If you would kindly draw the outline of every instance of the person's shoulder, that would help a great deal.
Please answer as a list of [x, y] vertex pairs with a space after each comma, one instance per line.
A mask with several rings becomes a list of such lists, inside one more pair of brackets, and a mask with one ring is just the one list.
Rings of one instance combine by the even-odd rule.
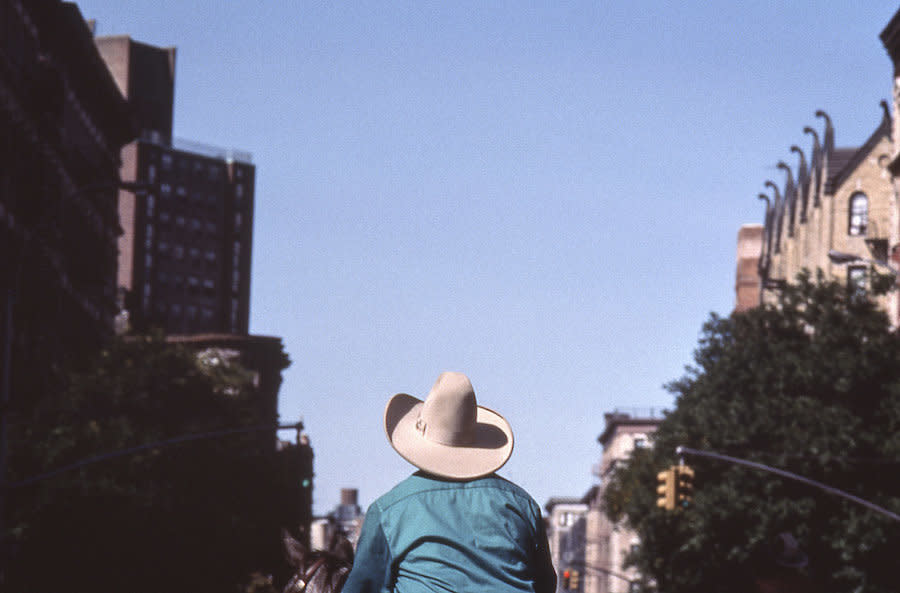
[[399, 501], [409, 496], [428, 488], [429, 484], [428, 479], [417, 472], [411, 475], [397, 484], [387, 492], [376, 499], [376, 500], [371, 506], [376, 508], [380, 511], [387, 509]]
[[533, 506], [539, 508], [538, 504], [526, 490], [517, 484], [496, 474], [491, 474], [473, 482], [488, 486], [508, 493], [527, 502]]
[[520, 507], [529, 507], [540, 515], [540, 507], [527, 491], [517, 484], [496, 474], [492, 474], [471, 480], [464, 481], [448, 480], [419, 471], [409, 476], [375, 501], [372, 505], [380, 511], [386, 511], [397, 503], [409, 498], [422, 494], [439, 491], [482, 490], [492, 490], [512, 499], [517, 500]]

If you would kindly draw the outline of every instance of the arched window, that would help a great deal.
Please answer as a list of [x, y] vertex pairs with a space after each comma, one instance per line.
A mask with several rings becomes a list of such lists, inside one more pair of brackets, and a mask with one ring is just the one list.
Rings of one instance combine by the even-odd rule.
[[868, 200], [866, 195], [862, 193], [857, 193], [851, 196], [849, 204], [849, 217], [848, 234], [855, 236], [865, 236], [868, 224]]

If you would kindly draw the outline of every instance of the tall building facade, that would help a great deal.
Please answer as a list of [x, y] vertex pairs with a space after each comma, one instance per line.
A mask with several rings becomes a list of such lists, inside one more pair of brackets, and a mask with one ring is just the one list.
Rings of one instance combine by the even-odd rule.
[[589, 493], [586, 529], [584, 593], [626, 593], [636, 589], [632, 583], [638, 576], [634, 569], [626, 566], [627, 554], [640, 543], [636, 534], [624, 525], [612, 522], [603, 511], [602, 500], [605, 488], [620, 462], [628, 458], [633, 450], [650, 446], [652, 435], [663, 420], [650, 411], [637, 414], [617, 412], [604, 414], [606, 427], [597, 440], [603, 447], [602, 459], [595, 469], [595, 475], [600, 478], [600, 486]]
[[[816, 111], [815, 115], [824, 124], [820, 132], [809, 126], [802, 128], [811, 145], [805, 150], [795, 144], [789, 147], [796, 160], [794, 167], [782, 160], [776, 164], [784, 176], [783, 184], [767, 179], [762, 184], [764, 191], [757, 196], [765, 205], [757, 263], [758, 281], [749, 269], [757, 246], [756, 225], [745, 225], [739, 233], [736, 290], [736, 310], [745, 310], [758, 303], [771, 301], [779, 287], [794, 281], [801, 271], [823, 272], [827, 278], [861, 288], [867, 287], [872, 268], [865, 260], [886, 262], [900, 239], [897, 196], [892, 180], [891, 165], [895, 151], [892, 139], [893, 124], [888, 105], [882, 101], [882, 117], [867, 140], [862, 145], [853, 147], [835, 147], [835, 127], [826, 111]], [[897, 291], [877, 298], [880, 304], [896, 324], [898, 307]], [[859, 257], [858, 263], [845, 264], [828, 258], [832, 251]], [[896, 17], [885, 34], [891, 39], [890, 28], [896, 26]]]
[[[891, 175], [893, 194], [896, 201], [900, 195], [900, 135], [900, 120], [897, 116], [900, 111], [900, 10], [898, 10], [880, 34], [880, 38], [891, 60], [892, 66], [892, 111], [894, 115], [891, 128], [892, 144], [888, 161], [888, 169]], [[892, 213], [895, 217], [892, 231], [897, 232], [897, 237], [892, 235], [888, 250], [889, 261], [896, 269], [900, 263], [900, 204], [896, 204]], [[896, 325], [900, 325], [900, 297], [890, 304], [894, 307], [891, 313]]]
[[[95, 48], [90, 31], [75, 3], [57, 1], [0, 0], [0, 163], [0, 330], [0, 397], [14, 406], [52, 387], [47, 384], [65, 356], [98, 347], [112, 332], [116, 311], [115, 282], [117, 226], [116, 200], [121, 147], [138, 134], [127, 105]], [[0, 418], [8, 408], [5, 401], [0, 404]]]
[[122, 192], [119, 197], [119, 217], [123, 232], [119, 242], [118, 288], [120, 304], [128, 314], [130, 326], [141, 332], [155, 327], [174, 334], [216, 333], [247, 334], [249, 329], [250, 279], [255, 180], [255, 168], [249, 153], [172, 140], [176, 48], [163, 48], [137, 42], [126, 36], [97, 37], [95, 42], [120, 89], [133, 108], [140, 125], [140, 138], [123, 149], [121, 179], [146, 184], [147, 192], [139, 195]]

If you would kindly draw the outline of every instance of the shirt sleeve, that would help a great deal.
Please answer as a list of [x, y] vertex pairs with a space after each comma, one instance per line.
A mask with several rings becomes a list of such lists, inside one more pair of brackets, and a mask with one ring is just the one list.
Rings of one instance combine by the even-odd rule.
[[555, 569], [552, 563], [549, 547], [549, 543], [544, 523], [538, 514], [537, 537], [537, 547], [535, 553], [535, 593], [555, 593], [557, 584], [557, 577]]
[[381, 525], [380, 512], [376, 505], [372, 505], [367, 511], [358, 542], [353, 565], [349, 576], [342, 590], [343, 593], [379, 593], [386, 590], [390, 583], [390, 576], [392, 560], [388, 544]]

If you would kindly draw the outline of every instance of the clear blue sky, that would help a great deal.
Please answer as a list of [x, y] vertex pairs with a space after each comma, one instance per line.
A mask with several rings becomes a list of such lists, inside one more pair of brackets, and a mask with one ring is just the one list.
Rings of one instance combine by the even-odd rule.
[[878, 36], [898, 6], [883, 0], [859, 2], [363, 2], [88, 0], [78, 2], [85, 17], [97, 19], [99, 35], [126, 34], [146, 43], [177, 46], [175, 136], [252, 152], [257, 169], [251, 332], [281, 336], [293, 361], [280, 392], [281, 419], [304, 418], [316, 455], [315, 511], [325, 513], [337, 503], [340, 487], [358, 487], [364, 506], [412, 471], [385, 440], [381, 420], [387, 397], [401, 390], [423, 398], [441, 370], [460, 370], [470, 375], [480, 402], [505, 414], [516, 432], [516, 450], [501, 474], [525, 486], [542, 505], [552, 495], [581, 495], [592, 485], [591, 465], [599, 460], [603, 413], [618, 407], [668, 407], [673, 401], [662, 385], [682, 375], [710, 311], [728, 315], [734, 304], [736, 234], [741, 223], [762, 222], [763, 204], [756, 198], [766, 179], [784, 182], [775, 162], [797, 163], [790, 144], [810, 147], [803, 126], [823, 127], [813, 112], [825, 108], [834, 121], [838, 146], [860, 145], [880, 122], [879, 100], [890, 98], [892, 69]]

